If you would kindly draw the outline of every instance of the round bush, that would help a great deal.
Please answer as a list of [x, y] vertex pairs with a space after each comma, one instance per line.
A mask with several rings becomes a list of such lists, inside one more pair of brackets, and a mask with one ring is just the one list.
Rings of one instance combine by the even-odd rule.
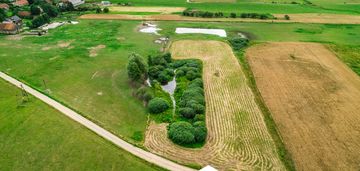
[[194, 131], [195, 141], [198, 142], [204, 142], [206, 138], [207, 134], [207, 129], [205, 124], [206, 123], [202, 121], [198, 121], [194, 123]]
[[191, 119], [194, 118], [195, 114], [195, 112], [192, 108], [186, 107], [185, 108], [181, 108], [180, 107], [179, 112], [183, 117]]
[[167, 72], [161, 72], [158, 76], [157, 80], [162, 84], [163, 84], [163, 85], [167, 83], [171, 80], [171, 76], [166, 73]]
[[191, 81], [192, 80], [198, 77], [198, 74], [196, 72], [192, 71], [188, 71], [186, 74], [186, 78]]
[[148, 109], [150, 113], [156, 114], [161, 113], [165, 111], [169, 108], [169, 106], [168, 102], [161, 98], [155, 98], [151, 100], [150, 100], [148, 105]]
[[203, 105], [196, 103], [191, 104], [190, 106], [194, 111], [196, 114], [203, 114], [205, 111], [205, 107]]
[[169, 127], [168, 133], [168, 137], [175, 143], [182, 145], [190, 144], [195, 142], [195, 138], [194, 136], [195, 130], [193, 126], [189, 123], [184, 121], [180, 121], [178, 122], [172, 123]]
[[194, 118], [194, 121], [205, 121], [205, 115], [203, 114], [196, 114]]

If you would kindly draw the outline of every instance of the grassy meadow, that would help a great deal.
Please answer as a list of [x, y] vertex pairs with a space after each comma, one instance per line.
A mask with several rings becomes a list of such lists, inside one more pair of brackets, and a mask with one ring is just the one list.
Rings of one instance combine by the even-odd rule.
[[48, 35], [41, 37], [36, 36], [24, 37], [20, 40], [9, 40], [9, 37], [4, 36], [0, 37], [0, 69], [40, 90], [41, 91], [73, 108], [105, 128], [124, 138], [133, 143], [139, 142], [141, 144], [142, 136], [145, 130], [147, 121], [147, 114], [143, 104], [132, 96], [132, 90], [128, 83], [126, 68], [129, 53], [136, 52], [145, 56], [159, 50], [159, 46], [152, 43], [153, 36], [146, 34], [141, 34], [136, 31], [136, 27], [141, 22], [97, 21], [82, 21], [77, 25], [67, 25], [52, 31]]
[[[238, 0], [234, 3], [187, 3], [186, 0], [123, 0], [113, 0], [112, 3], [118, 3], [131, 2], [135, 6], [173, 6], [193, 8], [215, 12], [219, 12], [221, 11], [225, 13], [238, 12], [236, 13], [243, 12], [268, 13], [280, 14], [289, 13], [323, 13], [346, 14], [353, 14], [357, 15], [360, 14], [360, 5], [358, 0], [333, 0], [329, 1], [323, 0], [308, 0], [304, 1], [300, 0]], [[297, 4], [293, 4], [294, 1]], [[309, 4], [309, 2], [313, 4]], [[92, 0], [97, 1], [99, 0]]]
[[28, 102], [22, 104], [21, 97], [21, 90], [2, 80], [0, 80], [0, 161], [0, 170], [4, 171], [19, 170], [92, 170], [131, 170], [135, 171], [142, 170], [163, 170], [131, 155], [125, 151], [108, 142], [79, 124], [71, 120], [64, 115], [31, 96]]

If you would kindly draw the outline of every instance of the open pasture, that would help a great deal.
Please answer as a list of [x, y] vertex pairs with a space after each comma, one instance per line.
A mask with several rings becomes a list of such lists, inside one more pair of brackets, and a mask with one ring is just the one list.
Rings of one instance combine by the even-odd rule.
[[257, 45], [248, 49], [245, 55], [248, 59], [256, 81], [257, 86], [264, 100], [272, 115], [287, 148], [291, 154], [298, 170], [355, 170], [359, 168], [360, 154], [360, 114], [359, 110], [360, 106], [360, 78], [344, 64], [338, 60], [336, 56], [323, 45], [314, 43], [293, 43], [286, 42], [282, 43], [268, 43]]
[[143, 170], [162, 170], [162, 169], [147, 163], [110, 143], [89, 130], [63, 115], [63, 114], [48, 106], [31, 95], [26, 103], [22, 103], [21, 90], [0, 79], [0, 163], [0, 170], [4, 171], [19, 170], [92, 170], [130, 170], [134, 171]]
[[109, 8], [111, 12], [157, 12], [165, 14], [168, 14], [177, 12], [181, 12], [185, 10], [185, 8], [183, 7], [132, 7], [114, 6], [109, 7]]
[[201, 149], [190, 149], [181, 147], [174, 144], [167, 138], [166, 129], [166, 124], [159, 124], [152, 123], [148, 128], [145, 140], [145, 147], [152, 152], [183, 163], [197, 163], [203, 166], [210, 164], [220, 170], [284, 170], [285, 168], [277, 153], [277, 149], [264, 121], [263, 116], [256, 103], [252, 91], [247, 85], [245, 76], [231, 48], [228, 44], [218, 41], [207, 41], [181, 40], [173, 43], [170, 50], [174, 59], [202, 59], [204, 68], [203, 77], [205, 90], [206, 108], [206, 123], [208, 131], [207, 143]]

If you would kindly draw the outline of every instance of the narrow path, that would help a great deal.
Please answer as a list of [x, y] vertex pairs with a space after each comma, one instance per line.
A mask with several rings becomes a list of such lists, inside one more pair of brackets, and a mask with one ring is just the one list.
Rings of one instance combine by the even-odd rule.
[[77, 122], [81, 124], [94, 132], [100, 136], [108, 140], [113, 143], [117, 146], [123, 149], [140, 158], [164, 168], [169, 170], [180, 171], [192, 171], [193, 169], [183, 166], [161, 157], [134, 146], [121, 139], [113, 134], [94, 123], [67, 107], [54, 100], [34, 89], [17, 80], [2, 72], [0, 72], [0, 77], [5, 80], [14, 85], [20, 88], [23, 87], [24, 90], [49, 105], [61, 112], [65, 115]]

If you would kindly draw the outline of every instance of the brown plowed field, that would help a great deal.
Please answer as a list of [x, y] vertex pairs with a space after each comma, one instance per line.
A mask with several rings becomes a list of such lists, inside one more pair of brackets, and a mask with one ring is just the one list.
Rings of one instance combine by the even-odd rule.
[[338, 59], [334, 54], [321, 44], [313, 43], [267, 43], [254, 46], [247, 50], [246, 55], [254, 74], [257, 86], [277, 125], [281, 135], [287, 148], [290, 152], [294, 160], [297, 170], [360, 170], [360, 78]]
[[263, 116], [256, 103], [252, 92], [246, 82], [246, 78], [239, 63], [233, 53], [231, 48], [228, 44], [217, 41], [201, 41], [184, 40], [174, 42], [171, 47], [172, 56], [176, 59], [182, 59], [197, 58], [203, 60], [203, 77], [205, 90], [206, 108], [206, 120], [208, 131], [207, 143], [201, 149], [191, 149], [178, 146], [172, 143], [167, 137], [166, 128], [166, 124], [159, 124], [151, 123], [148, 128], [145, 140], [145, 147], [152, 152], [182, 163], [197, 163], [204, 166], [209, 164], [220, 170], [283, 170], [285, 169], [278, 156], [275, 145], [268, 131], [264, 121]]
[[265, 20], [255, 19], [233, 18], [208, 18], [188, 17], [179, 15], [169, 14], [145, 15], [139, 15], [117, 14], [86, 14], [81, 16], [80, 15], [80, 19], [91, 19], [114, 20], [129, 20], [152, 21], [183, 21], [206, 22], [264, 22], [287, 23], [312, 23], [345, 24], [360, 24], [360, 16], [350, 15], [328, 14], [290, 14], [290, 20], [281, 19], [285, 16], [282, 14], [276, 14], [274, 15], [280, 19], [276, 20]]

